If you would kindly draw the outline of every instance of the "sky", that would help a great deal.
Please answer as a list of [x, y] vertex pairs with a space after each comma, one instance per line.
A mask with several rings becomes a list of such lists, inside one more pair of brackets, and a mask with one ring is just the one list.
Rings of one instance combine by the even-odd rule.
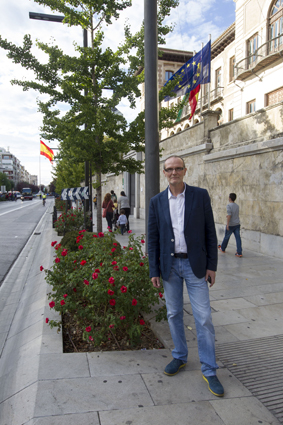
[[[38, 112], [37, 99], [45, 100], [36, 91], [30, 91], [23, 92], [22, 88], [9, 82], [13, 79], [33, 79], [33, 73], [24, 69], [18, 64], [14, 64], [11, 59], [6, 58], [7, 52], [0, 47], [0, 146], [8, 150], [19, 159], [29, 173], [38, 176], [38, 183], [48, 185], [52, 180], [52, 166], [48, 159], [40, 155], [40, 128], [42, 124], [42, 115]], [[233, 0], [180, 0], [177, 8], [173, 10], [167, 21], [174, 24], [174, 31], [166, 37], [166, 43], [163, 47], [189, 51], [199, 51], [202, 43], [207, 43], [210, 33], [212, 42], [227, 28], [235, 21], [235, 4]], [[0, 20], [0, 33], [1, 37], [20, 46], [25, 34], [30, 34], [33, 42], [39, 41], [56, 43], [66, 54], [74, 54], [73, 43], [82, 44], [83, 40], [82, 28], [76, 27], [69, 27], [60, 23], [29, 20], [29, 12], [52, 13], [48, 8], [39, 5], [31, 0], [0, 0], [1, 9]], [[144, 0], [132, 0], [132, 7], [122, 13], [118, 21], [114, 21], [114, 25], [106, 27], [105, 34], [104, 47], [109, 46], [114, 49], [123, 38], [123, 28], [125, 23], [129, 23], [134, 31], [140, 26], [144, 13]], [[122, 101], [118, 108], [130, 123], [138, 111], [131, 110], [127, 102]], [[35, 47], [33, 51], [39, 60], [45, 61], [44, 54]], [[46, 143], [52, 148], [57, 148], [59, 144], [55, 141]]]

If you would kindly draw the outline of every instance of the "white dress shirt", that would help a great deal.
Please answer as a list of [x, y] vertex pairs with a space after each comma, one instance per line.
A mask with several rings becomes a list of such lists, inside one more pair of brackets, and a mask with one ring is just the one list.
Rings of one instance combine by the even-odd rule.
[[187, 247], [184, 234], [184, 227], [185, 205], [185, 199], [186, 183], [185, 185], [184, 191], [176, 197], [172, 195], [172, 194], [168, 185], [168, 195], [170, 215], [174, 234], [175, 249], [175, 253], [187, 253]]

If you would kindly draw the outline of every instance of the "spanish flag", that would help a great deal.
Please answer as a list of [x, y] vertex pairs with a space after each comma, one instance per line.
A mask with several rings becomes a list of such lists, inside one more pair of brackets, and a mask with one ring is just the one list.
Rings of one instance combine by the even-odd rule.
[[50, 161], [51, 162], [52, 162], [54, 158], [54, 154], [52, 149], [47, 146], [44, 142], [40, 140], [40, 155], [42, 155], [49, 159]]

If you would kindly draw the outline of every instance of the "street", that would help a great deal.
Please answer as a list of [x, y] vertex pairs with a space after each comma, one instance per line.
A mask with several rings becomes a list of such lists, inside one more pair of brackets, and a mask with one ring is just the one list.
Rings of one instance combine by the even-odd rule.
[[53, 197], [46, 200], [46, 206], [43, 208], [42, 200], [34, 199], [31, 201], [20, 201], [22, 200], [12, 201], [0, 202], [0, 230], [1, 238], [0, 261], [0, 286], [11, 267], [29, 238], [32, 234], [34, 229], [44, 214], [51, 214], [54, 202]]

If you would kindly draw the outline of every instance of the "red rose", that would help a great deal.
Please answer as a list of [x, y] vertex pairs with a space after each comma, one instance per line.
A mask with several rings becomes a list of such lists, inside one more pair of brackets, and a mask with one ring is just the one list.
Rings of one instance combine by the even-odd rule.
[[82, 260], [80, 264], [83, 266], [87, 263], [85, 260]]
[[111, 261], [113, 262], [110, 264], [115, 265], [117, 264], [117, 261]]
[[112, 248], [111, 251], [111, 252], [115, 252], [116, 250], [116, 248]]
[[113, 243], [113, 246], [117, 246], [118, 244], [117, 243]]
[[78, 260], [74, 260], [73, 263], [76, 263], [77, 261]]
[[139, 323], [141, 324], [139, 325], [145, 325], [145, 322], [142, 318]]
[[55, 302], [53, 301], [52, 300], [49, 304], [50, 308], [53, 308], [55, 306]]
[[124, 246], [123, 245], [123, 249], [126, 249], [128, 247]]
[[72, 291], [77, 292], [77, 289], [75, 288], [72, 289], [74, 290]]
[[130, 247], [129, 250], [133, 250], [133, 247]]
[[111, 234], [112, 230], [109, 228], [110, 229], [108, 229]]
[[125, 320], [126, 318], [126, 316], [120, 316], [120, 320]]
[[129, 230], [128, 233], [132, 233], [132, 230]]
[[145, 264], [142, 262], [141, 261], [140, 266], [143, 266]]
[[162, 298], [163, 298], [163, 295], [160, 291], [159, 293], [159, 297]]
[[144, 244], [145, 242], [144, 238], [143, 240], [142, 238], [141, 243]]
[[109, 289], [108, 292], [108, 294], [112, 296], [113, 294], [114, 296], [114, 291]]
[[40, 271], [42, 271], [44, 269], [43, 266], [40, 266]]
[[113, 270], [118, 271], [119, 269], [119, 267], [117, 265], [113, 267]]
[[135, 306], [137, 305], [137, 300], [135, 299], [132, 300], [132, 305]]
[[46, 317], [45, 321], [48, 325], [49, 319], [50, 318], [47, 318]]
[[100, 264], [101, 268], [103, 265], [102, 261]]
[[123, 268], [123, 271], [128, 271], [128, 269], [125, 265]]
[[65, 305], [65, 300], [61, 300], [60, 303], [62, 306]]
[[89, 281], [88, 280], [84, 280], [84, 283], [87, 285], [89, 285]]
[[98, 274], [97, 273], [93, 273], [92, 276], [92, 277], [94, 280], [98, 278]]
[[109, 281], [110, 284], [112, 284], [116, 281], [115, 280], [113, 277], [110, 277], [108, 281]]
[[95, 270], [96, 273], [100, 273], [100, 271], [97, 267]]
[[98, 237], [104, 237], [104, 233], [103, 232], [99, 232], [98, 235]]
[[115, 306], [116, 302], [116, 300], [115, 299], [111, 299], [109, 302], [111, 306]]
[[89, 336], [89, 340], [92, 341], [94, 340], [92, 336]]
[[120, 289], [122, 293], [126, 293], [127, 291], [127, 287], [123, 285]]
[[61, 254], [62, 256], [66, 256], [68, 252], [66, 252], [68, 251], [64, 249]]
[[61, 260], [57, 257], [55, 260], [55, 263], [59, 263], [60, 261]]
[[109, 328], [114, 328], [114, 324], [111, 324], [110, 326], [109, 324]]
[[89, 326], [85, 328], [86, 332], [91, 332], [91, 326]]
[[63, 296], [64, 298], [68, 298], [66, 297], [69, 295], [65, 294]]
[[99, 237], [95, 234], [93, 234], [93, 237], [95, 238]]
[[83, 248], [82, 244], [81, 246], [80, 244], [78, 247], [79, 250], [82, 250]]
[[53, 241], [51, 244], [52, 248], [53, 247], [56, 245], [57, 241]]

